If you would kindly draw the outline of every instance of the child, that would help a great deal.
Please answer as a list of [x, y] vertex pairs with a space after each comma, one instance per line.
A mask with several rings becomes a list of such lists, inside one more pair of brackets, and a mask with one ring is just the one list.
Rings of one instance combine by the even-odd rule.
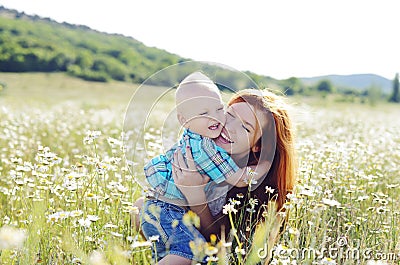
[[[186, 200], [173, 181], [172, 174], [173, 167], [172, 160], [175, 150], [180, 147], [184, 154], [186, 146], [189, 145], [198, 171], [202, 174], [209, 176], [211, 181], [206, 185], [205, 190], [209, 189], [211, 182], [219, 183], [223, 182], [242, 187], [247, 185], [246, 180], [252, 176], [264, 173], [261, 168], [257, 169], [262, 172], [254, 171], [254, 175], [249, 168], [240, 169], [226, 151], [214, 143], [213, 138], [217, 138], [220, 134], [225, 122], [224, 107], [218, 87], [206, 76], [198, 71], [186, 77], [179, 85], [176, 92], [176, 101], [177, 117], [181, 125], [185, 128], [181, 140], [163, 155], [153, 158], [144, 168], [146, 179], [152, 188], [154, 195], [149, 198], [144, 205], [144, 212], [142, 216], [142, 229], [148, 240], [151, 236], [160, 235], [159, 240], [156, 244], [157, 256], [162, 257], [168, 254], [177, 255], [189, 259], [194, 258], [188, 242], [199, 238], [205, 241], [201, 234], [195, 229], [191, 229], [182, 223], [182, 218], [186, 210], [178, 205], [184, 205]], [[215, 211], [220, 212], [221, 208]]]

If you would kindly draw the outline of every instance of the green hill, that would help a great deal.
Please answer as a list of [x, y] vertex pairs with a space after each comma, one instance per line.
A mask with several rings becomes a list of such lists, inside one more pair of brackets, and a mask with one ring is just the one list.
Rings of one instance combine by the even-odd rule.
[[110, 79], [125, 81], [141, 82], [148, 77], [148, 72], [152, 73], [169, 65], [177, 63], [186, 59], [159, 49], [148, 47], [142, 43], [132, 38], [114, 34], [107, 34], [96, 31], [84, 26], [73, 25], [66, 23], [58, 23], [50, 19], [46, 19], [35, 16], [29, 16], [0, 6], [0, 71], [7, 72], [26, 72], [30, 71], [47, 72], [66, 71], [71, 74], [88, 80], [103, 81]]
[[245, 74], [251, 78], [244, 78], [243, 73], [218, 66], [205, 63], [193, 63], [181, 64], [166, 71], [153, 75], [162, 69], [175, 64], [190, 61], [190, 59], [153, 47], [148, 47], [136, 39], [118, 34], [110, 34], [94, 30], [86, 26], [63, 23], [59, 23], [49, 18], [27, 15], [23, 13], [0, 6], [0, 72], [64, 72], [84, 80], [105, 82], [113, 80], [135, 83], [142, 83], [146, 80], [146, 85], [169, 86], [174, 86], [190, 72], [196, 70], [202, 70], [214, 80], [220, 83], [221, 88], [228, 87], [235, 90], [252, 87], [256, 85], [281, 90], [288, 95], [300, 94], [305, 95], [313, 95], [318, 94], [317, 84], [323, 80], [330, 80], [338, 93], [359, 95], [366, 94], [369, 86], [375, 86], [382, 89], [383, 94], [391, 91], [390, 81], [376, 75], [326, 76], [311, 78], [298, 78], [294, 77], [284, 80], [280, 80], [246, 71]]
[[[109, 34], [97, 31], [84, 26], [65, 23], [59, 23], [51, 19], [28, 15], [0, 6], [0, 72], [66, 72], [73, 76], [77, 76], [86, 80], [105, 82], [109, 80], [114, 80], [141, 83], [151, 75], [168, 66], [190, 60], [160, 49], [146, 46], [134, 38], [116, 34]], [[226, 80], [228, 85], [236, 89], [254, 86], [252, 82], [243, 82], [243, 77], [232, 71], [204, 63], [200, 68], [215, 78]], [[191, 69], [198, 67], [193, 64], [187, 64], [177, 68], [173, 73], [169, 72], [165, 75], [160, 74], [150, 80], [147, 84], [167, 86], [174, 85], [182, 79]], [[265, 76], [261, 76], [250, 72], [245, 72], [260, 85], [276, 87], [277, 80]]]
[[337, 88], [352, 88], [356, 89], [360, 91], [364, 91], [373, 86], [380, 87], [385, 94], [389, 94], [392, 90], [393, 81], [385, 78], [381, 76], [373, 74], [354, 74], [352, 75], [331, 75], [321, 76], [306, 78], [300, 78], [303, 83], [307, 85], [313, 85], [323, 80], [328, 80], [332, 82]]

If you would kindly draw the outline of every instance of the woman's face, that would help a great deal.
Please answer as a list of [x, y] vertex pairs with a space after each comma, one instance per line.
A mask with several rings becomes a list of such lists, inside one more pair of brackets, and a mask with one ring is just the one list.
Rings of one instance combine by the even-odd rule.
[[239, 159], [247, 156], [257, 141], [261, 136], [261, 128], [265, 127], [267, 120], [265, 116], [259, 111], [254, 109], [254, 107], [245, 102], [239, 102], [233, 104], [227, 108], [226, 116], [226, 123], [219, 137], [215, 139], [215, 143], [226, 150], [234, 159]]

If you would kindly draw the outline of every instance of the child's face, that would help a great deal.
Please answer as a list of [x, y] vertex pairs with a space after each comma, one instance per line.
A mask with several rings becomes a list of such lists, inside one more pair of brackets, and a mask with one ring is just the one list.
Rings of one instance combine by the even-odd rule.
[[219, 136], [223, 127], [225, 123], [225, 119], [224, 106], [222, 102], [219, 94], [213, 91], [203, 91], [197, 95], [198, 96], [194, 95], [190, 98], [180, 104], [180, 112], [178, 116], [182, 125], [190, 130], [203, 136], [211, 138], [215, 138]]

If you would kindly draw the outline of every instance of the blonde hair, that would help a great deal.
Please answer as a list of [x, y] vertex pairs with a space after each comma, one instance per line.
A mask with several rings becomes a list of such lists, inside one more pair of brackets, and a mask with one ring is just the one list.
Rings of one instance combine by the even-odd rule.
[[[295, 184], [297, 167], [296, 162], [294, 144], [294, 133], [288, 109], [289, 105], [285, 102], [284, 98], [275, 94], [267, 90], [245, 89], [240, 91], [231, 98], [228, 105], [240, 102], [246, 102], [255, 108], [255, 110], [265, 114], [268, 122], [265, 128], [256, 127], [261, 131], [262, 137], [254, 144], [259, 146], [259, 152], [253, 153], [249, 157], [248, 165], [252, 165], [256, 164], [261, 160], [271, 157], [271, 152], [274, 152], [271, 168], [261, 184], [254, 192], [261, 199], [265, 193], [266, 182], [275, 184], [278, 191], [277, 204], [278, 210], [281, 210], [286, 200], [287, 194], [293, 190]], [[270, 144], [264, 144], [269, 142], [262, 139], [276, 135], [276, 144], [275, 151]]]

